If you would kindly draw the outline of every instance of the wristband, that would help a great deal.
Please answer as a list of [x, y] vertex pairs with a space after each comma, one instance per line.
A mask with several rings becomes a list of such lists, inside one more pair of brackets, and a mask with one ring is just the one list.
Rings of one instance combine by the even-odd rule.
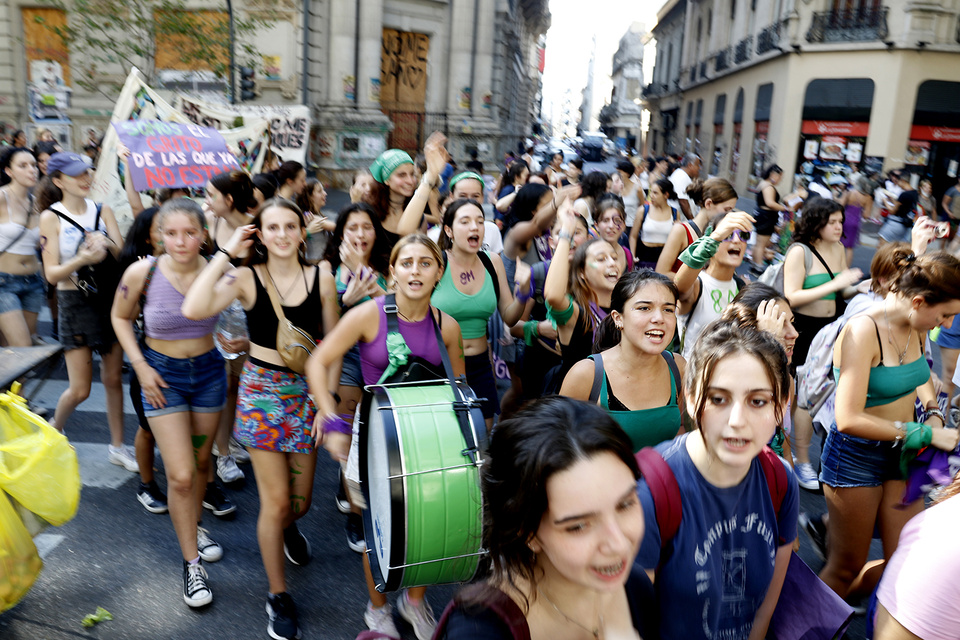
[[529, 320], [524, 323], [523, 327], [524, 341], [528, 346], [532, 346], [534, 342], [539, 335], [539, 321], [535, 320]]
[[946, 420], [944, 415], [942, 411], [937, 407], [924, 409], [927, 417], [927, 418], [934, 417], [938, 417], [941, 421], [943, 425], [946, 425]]
[[218, 247], [217, 251], [218, 253], [222, 253], [227, 256], [228, 260], [233, 260], [233, 258], [229, 253], [224, 247]]
[[333, 432], [347, 434], [352, 434], [352, 425], [345, 419], [343, 414], [337, 414], [333, 417], [325, 417], [322, 425], [324, 432]]
[[[519, 283], [515, 283], [514, 295], [520, 302], [525, 304], [532, 296], [531, 290], [523, 291]], [[532, 279], [530, 288], [532, 289]]]
[[563, 240], [567, 240], [568, 242], [572, 241], [573, 236], [574, 235], [570, 233], [562, 230], [558, 234], [558, 242]]
[[719, 242], [708, 236], [703, 236], [695, 241], [685, 249], [679, 257], [680, 261], [693, 269], [703, 269], [706, 264], [716, 253], [719, 247]]
[[905, 450], [919, 450], [929, 445], [932, 440], [932, 427], [926, 424], [910, 422], [905, 424], [906, 430], [906, 434], [903, 441], [903, 446]]

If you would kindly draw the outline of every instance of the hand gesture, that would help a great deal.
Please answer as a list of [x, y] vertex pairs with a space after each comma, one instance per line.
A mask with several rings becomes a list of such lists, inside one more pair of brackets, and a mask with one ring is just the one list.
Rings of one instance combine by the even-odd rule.
[[135, 366], [135, 372], [140, 383], [143, 396], [154, 409], [160, 409], [166, 407], [166, 401], [162, 389], [168, 388], [168, 385], [163, 379], [158, 372], [147, 364], [146, 361], [141, 360], [137, 364], [140, 366]]
[[91, 265], [100, 263], [106, 258], [107, 250], [106, 238], [103, 234], [94, 232], [95, 233], [88, 233], [77, 251], [77, 255], [85, 265]]
[[361, 202], [365, 202], [369, 196], [370, 186], [368, 180], [357, 180], [351, 186], [349, 190], [350, 201], [354, 204]]
[[247, 251], [252, 247], [257, 229], [251, 224], [238, 227], [223, 248], [231, 256], [237, 256]]
[[449, 156], [445, 147], [447, 140], [446, 136], [439, 131], [435, 131], [430, 135], [425, 144], [424, 153], [427, 165], [425, 176], [429, 184], [434, 184], [439, 178], [446, 166]]
[[118, 142], [116, 146], [118, 158], [126, 164], [127, 164], [131, 153], [130, 149], [122, 143]]
[[379, 287], [377, 281], [376, 272], [368, 267], [362, 266], [359, 271], [352, 273], [347, 279], [347, 287], [342, 297], [342, 301], [345, 306], [353, 306], [366, 298], [374, 297], [378, 293]]
[[930, 242], [934, 240], [935, 236], [936, 222], [927, 216], [919, 216], [915, 221], [911, 238], [911, 248], [916, 256], [924, 254]]
[[312, 235], [323, 233], [323, 226], [327, 218], [322, 215], [315, 215], [311, 213], [307, 213], [307, 223], [306, 228], [308, 233]]
[[943, 451], [951, 452], [956, 449], [960, 438], [960, 430], [956, 429], [942, 427], [932, 429], [931, 445]]
[[757, 310], [757, 321], [759, 330], [773, 334], [779, 342], [783, 342], [787, 317], [786, 311], [781, 310], [780, 301], [775, 299], [762, 301]]
[[571, 184], [564, 187], [560, 188], [554, 196], [554, 203], [561, 203], [565, 200], [569, 200], [571, 203], [581, 196], [582, 189], [579, 184]]
[[361, 266], [364, 257], [360, 249], [351, 241], [345, 239], [341, 243], [339, 252], [341, 263], [352, 272], [356, 272]]
[[834, 278], [834, 282], [838, 283], [841, 289], [858, 284], [863, 277], [863, 274], [861, 270], [857, 268], [852, 268], [845, 270], [839, 274]]
[[755, 220], [750, 214], [742, 211], [732, 211], [722, 218], [717, 227], [711, 235], [711, 237], [720, 242], [731, 236], [735, 230], [746, 232], [751, 232], [754, 228], [753, 224]]

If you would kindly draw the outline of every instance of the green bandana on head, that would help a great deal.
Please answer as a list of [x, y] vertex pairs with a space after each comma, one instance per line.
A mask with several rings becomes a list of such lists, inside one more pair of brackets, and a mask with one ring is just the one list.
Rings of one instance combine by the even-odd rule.
[[460, 181], [466, 179], [473, 179], [478, 181], [483, 187], [485, 184], [482, 177], [478, 173], [471, 171], [464, 171], [451, 178], [449, 185], [449, 191], [453, 191], [454, 186]]
[[381, 184], [385, 184], [393, 172], [401, 166], [408, 163], [413, 164], [412, 158], [404, 151], [397, 149], [390, 149], [381, 154], [370, 167], [370, 171], [375, 180]]

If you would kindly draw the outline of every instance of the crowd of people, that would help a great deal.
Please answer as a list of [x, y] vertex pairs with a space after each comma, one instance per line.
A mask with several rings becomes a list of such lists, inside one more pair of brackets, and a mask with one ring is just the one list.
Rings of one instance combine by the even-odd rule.
[[[328, 220], [325, 188], [294, 160], [254, 177], [236, 169], [210, 178], [201, 203], [179, 189], [152, 192], [150, 208], [126, 181], [134, 222], [124, 237], [109, 206], [90, 200], [92, 165], [77, 153], [10, 146], [0, 160], [0, 335], [8, 345], [27, 346], [36, 340], [41, 305], [50, 304], [70, 380], [49, 422], [69, 436], [71, 414], [89, 397], [96, 351], [107, 399], [108, 460], [140, 475], [136, 497], [148, 512], [169, 514], [182, 556], [183, 600], [192, 608], [211, 604], [215, 581], [206, 568], [225, 553], [201, 522], [205, 509], [220, 517], [236, 510], [221, 486], [244, 477], [237, 463], [251, 463], [260, 499], [256, 530], [267, 586], [267, 630], [272, 639], [300, 638], [296, 603], [287, 588], [285, 565], [311, 562], [311, 535], [296, 524], [311, 508], [318, 451], [323, 447], [342, 469], [337, 505], [347, 515], [347, 543], [360, 554], [370, 598], [362, 617], [376, 638], [399, 638], [390, 602], [377, 588], [364, 533], [364, 388], [396, 381], [414, 365], [436, 377], [463, 378], [475, 395], [488, 443], [480, 470], [484, 558], [478, 578], [461, 590], [437, 622], [423, 585], [402, 589], [395, 606], [419, 638], [765, 638], [771, 624], [800, 527], [813, 537], [826, 562], [819, 578], [852, 605], [877, 592], [876, 638], [952, 637], [960, 618], [942, 567], [960, 562], [955, 550], [933, 555], [925, 542], [957, 523], [959, 476], [927, 512], [923, 500], [903, 501], [907, 475], [921, 450], [957, 451], [959, 408], [937, 403], [941, 387], [952, 403], [960, 342], [960, 261], [944, 248], [942, 227], [903, 172], [890, 175], [902, 188], [879, 196], [889, 211], [868, 279], [850, 264], [848, 237], [874, 211], [874, 193], [862, 181], [839, 193], [802, 189], [782, 199], [777, 189], [784, 171], [775, 165], [764, 170], [755, 212], [737, 211], [738, 191], [725, 178], [702, 178], [699, 156], [619, 162], [610, 175], [555, 154], [542, 171], [517, 157], [490, 191], [475, 157], [464, 171], [455, 170], [441, 134], [433, 134], [419, 159], [392, 148], [353, 176], [350, 204]], [[826, 412], [815, 413], [799, 389], [821, 372], [810, 346], [832, 331], [824, 382], [835, 385]], [[139, 425], [133, 450], [123, 443], [123, 361]], [[827, 514], [800, 514], [799, 491], [823, 486]], [[940, 584], [949, 606], [919, 605], [912, 590]], [[499, 394], [493, 356], [507, 364], [510, 390]], [[930, 372], [930, 334], [940, 347], [945, 371]], [[819, 465], [809, 451], [817, 423], [825, 433]], [[874, 532], [883, 541], [883, 561], [867, 562]], [[154, 446], [162, 454], [166, 491], [154, 477]], [[765, 274], [761, 283], [739, 274], [745, 265]], [[941, 205], [951, 213], [960, 199], [954, 188]]]

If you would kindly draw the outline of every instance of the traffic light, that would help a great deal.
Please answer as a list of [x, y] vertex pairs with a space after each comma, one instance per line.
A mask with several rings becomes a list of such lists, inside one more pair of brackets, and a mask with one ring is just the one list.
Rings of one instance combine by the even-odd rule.
[[257, 96], [257, 88], [254, 68], [243, 66], [240, 69], [240, 97], [241, 101], [249, 101], [254, 100]]

